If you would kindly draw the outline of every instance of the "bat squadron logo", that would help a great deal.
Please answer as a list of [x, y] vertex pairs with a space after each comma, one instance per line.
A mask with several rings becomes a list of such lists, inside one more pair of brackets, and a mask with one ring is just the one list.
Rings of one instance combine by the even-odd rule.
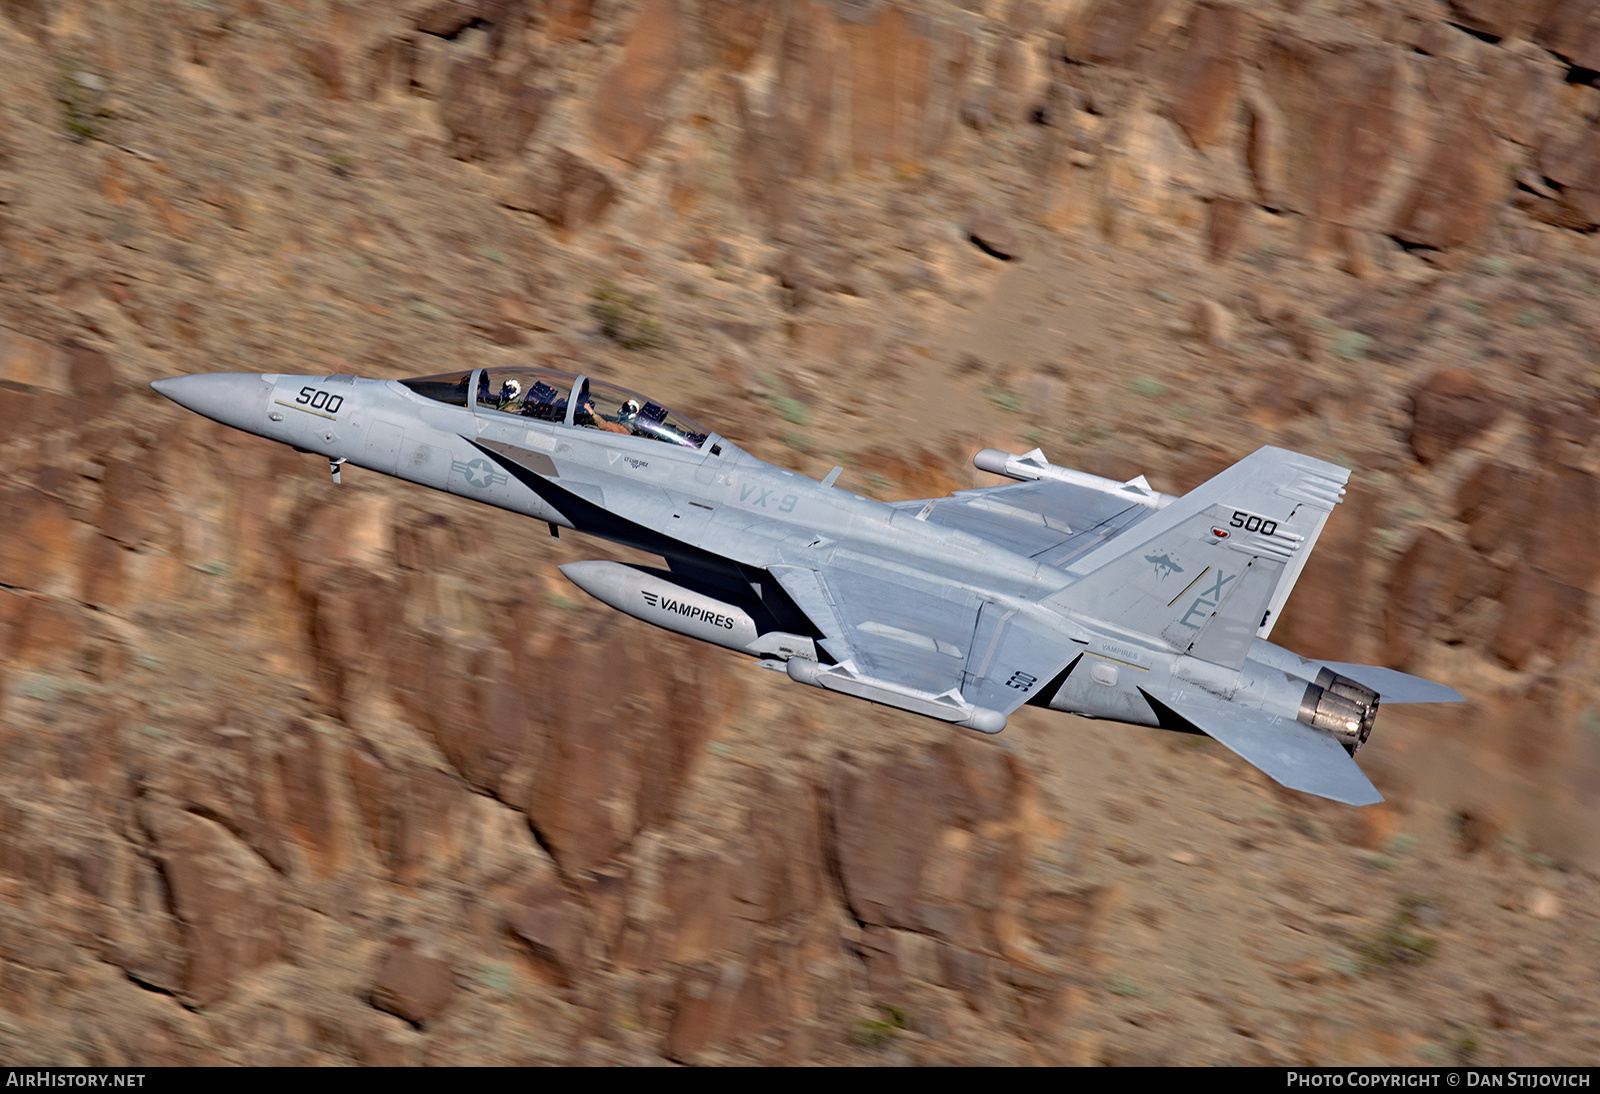
[[496, 470], [490, 462], [482, 458], [476, 458], [469, 462], [453, 461], [451, 471], [461, 474], [470, 485], [480, 489], [503, 484], [508, 481], [508, 476]]
[[1153, 554], [1144, 556], [1146, 561], [1152, 563], [1156, 572], [1163, 580], [1169, 574], [1177, 573], [1181, 574], [1185, 571], [1173, 561], [1167, 553], [1157, 555]]

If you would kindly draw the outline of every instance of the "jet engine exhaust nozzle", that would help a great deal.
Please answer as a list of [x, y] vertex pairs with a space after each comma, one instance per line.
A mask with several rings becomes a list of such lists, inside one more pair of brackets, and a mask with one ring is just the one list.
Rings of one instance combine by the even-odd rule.
[[1297, 719], [1302, 723], [1329, 733], [1353, 756], [1366, 742], [1372, 731], [1379, 704], [1378, 693], [1350, 679], [1324, 668], [1307, 688]]

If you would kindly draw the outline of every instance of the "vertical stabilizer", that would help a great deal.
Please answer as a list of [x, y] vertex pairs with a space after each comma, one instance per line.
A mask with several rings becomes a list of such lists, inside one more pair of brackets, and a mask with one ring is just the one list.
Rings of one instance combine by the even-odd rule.
[[1051, 602], [1160, 637], [1177, 652], [1233, 668], [1242, 666], [1253, 638], [1267, 636], [1331, 511], [1341, 498], [1350, 472], [1332, 463], [1266, 446], [1073, 563], [1068, 571], [1081, 577], [1051, 598]]

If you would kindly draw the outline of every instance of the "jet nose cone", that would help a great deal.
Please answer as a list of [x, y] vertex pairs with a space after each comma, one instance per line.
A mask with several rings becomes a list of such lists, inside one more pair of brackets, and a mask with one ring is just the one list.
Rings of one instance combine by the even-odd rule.
[[235, 373], [214, 373], [164, 378], [150, 383], [154, 390], [183, 407], [226, 425], [252, 432], [259, 432], [263, 426], [267, 403], [273, 387], [259, 374]]

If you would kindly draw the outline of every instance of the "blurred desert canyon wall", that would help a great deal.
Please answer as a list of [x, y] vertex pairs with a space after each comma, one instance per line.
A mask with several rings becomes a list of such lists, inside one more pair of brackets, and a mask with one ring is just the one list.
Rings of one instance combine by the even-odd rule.
[[[1586, 0], [124, 0], [0, 0], [0, 1056], [11, 1062], [1538, 1062], [1595, 1060], [1600, 742], [1599, 590], [1600, 8]], [[1361, 812], [1286, 793], [1212, 744], [1025, 710], [997, 740], [808, 690], [588, 602], [554, 566], [618, 550], [354, 469], [334, 488], [322, 462], [179, 412], [146, 388], [158, 376], [213, 370], [408, 376], [533, 361], [642, 388], [768, 459], [888, 500], [988, 484], [969, 457], [991, 444], [1180, 493], [1266, 442], [1341, 461], [1355, 475], [1273, 639], [1310, 656], [1379, 662], [1451, 683], [1469, 704], [1384, 710], [1362, 762], [1390, 802]]]

